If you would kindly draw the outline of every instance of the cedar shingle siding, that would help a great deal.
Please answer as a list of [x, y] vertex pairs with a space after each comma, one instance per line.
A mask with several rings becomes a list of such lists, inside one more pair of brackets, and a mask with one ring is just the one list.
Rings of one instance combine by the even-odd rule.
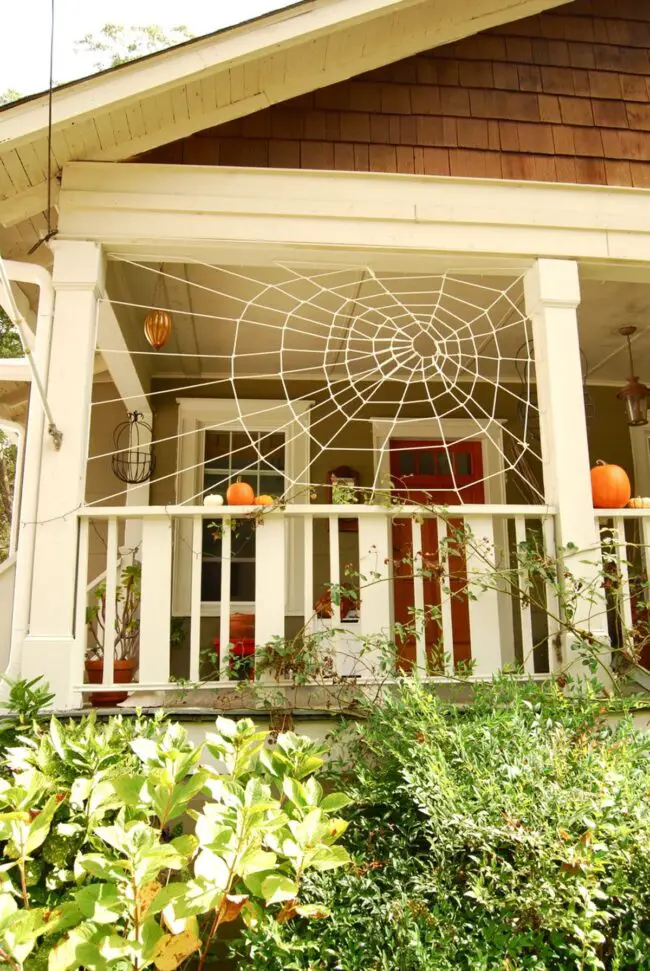
[[650, 186], [650, 0], [579, 0], [553, 11], [495, 29], [295, 99], [160, 148], [139, 160], [196, 164], [371, 171], [643, 186]]

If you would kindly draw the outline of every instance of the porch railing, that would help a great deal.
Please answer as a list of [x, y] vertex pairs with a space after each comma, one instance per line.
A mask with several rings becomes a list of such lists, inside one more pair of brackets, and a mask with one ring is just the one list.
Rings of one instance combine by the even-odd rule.
[[[185, 562], [189, 645], [188, 674], [190, 682], [199, 682], [202, 670], [202, 622], [206, 605], [201, 601], [204, 522], [221, 523], [221, 568], [217, 634], [221, 646], [230, 643], [230, 615], [242, 609], [231, 597], [233, 522], [256, 516], [254, 571], [254, 638], [256, 649], [283, 635], [290, 611], [308, 633], [331, 629], [335, 673], [360, 676], [350, 659], [350, 643], [392, 637], [395, 623], [394, 598], [395, 582], [408, 583], [413, 616], [415, 664], [422, 674], [431, 674], [426, 625], [421, 619], [429, 604], [432, 575], [442, 588], [449, 583], [453, 530], [473, 537], [464, 549], [465, 590], [460, 592], [467, 605], [473, 677], [490, 677], [508, 663], [518, 662], [527, 674], [543, 675], [555, 667], [553, 645], [557, 632], [551, 620], [553, 589], [542, 591], [550, 610], [537, 617], [531, 599], [513, 596], [504, 582], [485, 584], [488, 573], [517, 569], [516, 548], [532, 538], [547, 557], [555, 556], [554, 511], [546, 506], [467, 505], [447, 508], [443, 517], [422, 506], [293, 505], [273, 509], [218, 507], [87, 507], [79, 512], [79, 530], [74, 691], [86, 693], [121, 688], [114, 684], [114, 654], [112, 638], [104, 646], [103, 682], [99, 685], [84, 684], [84, 660], [88, 644], [87, 617], [89, 537], [101, 527], [105, 537], [105, 630], [115, 629], [121, 528], [126, 520], [141, 523], [142, 539], [136, 555], [142, 566], [137, 683], [128, 687], [130, 692], [177, 689], [170, 675], [170, 642], [174, 573]], [[349, 581], [341, 564], [341, 529], [358, 534], [355, 573], [361, 588], [358, 610], [343, 618], [338, 596], [328, 598], [329, 619], [314, 608], [319, 592], [334, 591]], [[456, 635], [451, 598], [441, 596], [437, 622], [445, 664], [435, 675], [444, 678], [452, 673]], [[397, 521], [407, 530], [412, 570], [406, 581], [394, 576], [394, 529]], [[232, 675], [228, 651], [220, 650], [218, 678], [203, 686], [222, 686]], [[423, 548], [423, 533], [431, 519], [436, 520], [435, 563]], [[178, 557], [178, 545], [190, 537], [191, 557]], [[315, 570], [321, 574], [326, 564], [321, 586], [315, 587]], [[296, 569], [287, 570], [288, 557], [297, 557]], [[528, 578], [519, 577], [525, 590]]]
[[603, 577], [607, 580], [609, 633], [614, 646], [626, 650], [631, 658], [637, 654], [642, 664], [647, 667], [650, 663], [650, 614], [648, 607], [650, 600], [650, 508], [628, 508], [613, 510], [598, 510], [597, 521], [600, 531], [603, 556]]

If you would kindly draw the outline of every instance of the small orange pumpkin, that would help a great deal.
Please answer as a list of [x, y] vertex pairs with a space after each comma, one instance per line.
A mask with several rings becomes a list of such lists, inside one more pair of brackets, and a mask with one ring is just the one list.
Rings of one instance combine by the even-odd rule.
[[265, 506], [272, 506], [275, 500], [269, 495], [263, 494], [265, 495], [256, 496], [254, 500], [254, 505]]
[[254, 505], [255, 495], [253, 488], [247, 483], [238, 480], [227, 488], [226, 499], [228, 505]]
[[611, 465], [599, 460], [591, 470], [591, 481], [594, 508], [623, 508], [631, 498], [631, 486], [629, 478], [624, 469], [616, 465]]

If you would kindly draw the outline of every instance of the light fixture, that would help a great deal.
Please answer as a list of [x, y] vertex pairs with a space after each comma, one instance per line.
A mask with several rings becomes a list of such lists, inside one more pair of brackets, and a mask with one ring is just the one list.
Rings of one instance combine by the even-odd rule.
[[145, 318], [144, 323], [144, 330], [145, 336], [151, 346], [157, 351], [163, 347], [171, 335], [172, 325], [171, 315], [165, 310], [156, 309], [149, 312]]
[[621, 327], [619, 332], [627, 339], [630, 369], [630, 376], [625, 387], [618, 392], [617, 397], [625, 402], [627, 417], [628, 426], [638, 426], [647, 424], [648, 418], [648, 398], [650, 391], [647, 386], [641, 383], [635, 375], [630, 337], [638, 330], [635, 326]]
[[[144, 334], [150, 345], [157, 351], [165, 345], [172, 332], [172, 316], [166, 309], [157, 308], [150, 311], [146, 316], [144, 322]], [[165, 303], [168, 303], [163, 271], [163, 264], [160, 265], [152, 299], [152, 304], [157, 303], [157, 295], [160, 289]]]

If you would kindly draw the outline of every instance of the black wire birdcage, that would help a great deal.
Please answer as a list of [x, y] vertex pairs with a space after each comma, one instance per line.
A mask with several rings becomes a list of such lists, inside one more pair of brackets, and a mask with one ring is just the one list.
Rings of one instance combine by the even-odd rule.
[[144, 419], [142, 413], [135, 411], [128, 413], [127, 419], [119, 424], [115, 430], [113, 438], [114, 444], [114, 453], [112, 457], [112, 469], [117, 478], [128, 484], [141, 484], [150, 479], [155, 469], [155, 457], [152, 446], [152, 428]]

